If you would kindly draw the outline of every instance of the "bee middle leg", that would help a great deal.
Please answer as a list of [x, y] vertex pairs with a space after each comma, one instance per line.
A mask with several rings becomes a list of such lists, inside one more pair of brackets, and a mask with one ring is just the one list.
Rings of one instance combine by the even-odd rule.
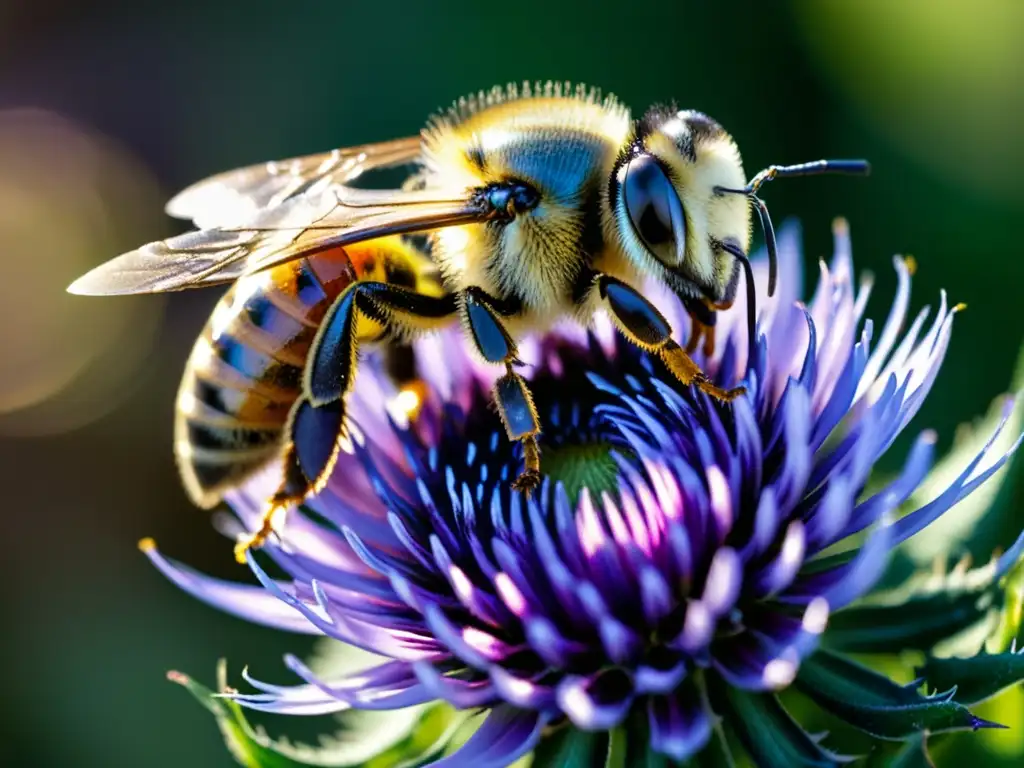
[[671, 337], [671, 326], [657, 308], [631, 286], [609, 275], [597, 274], [592, 285], [598, 292], [601, 304], [607, 309], [620, 332], [632, 343], [640, 348], [658, 355], [671, 373], [684, 385], [692, 385], [719, 400], [730, 401], [746, 392], [743, 387], [725, 389], [715, 385], [691, 358]]
[[479, 288], [471, 287], [464, 292], [462, 310], [465, 323], [480, 355], [488, 362], [505, 365], [506, 373], [496, 381], [492, 396], [509, 439], [522, 444], [524, 453], [524, 469], [512, 484], [513, 489], [529, 494], [540, 485], [539, 419], [527, 382], [513, 368], [519, 363], [517, 346], [502, 323], [501, 315], [513, 314], [513, 308], [503, 306], [501, 302]]

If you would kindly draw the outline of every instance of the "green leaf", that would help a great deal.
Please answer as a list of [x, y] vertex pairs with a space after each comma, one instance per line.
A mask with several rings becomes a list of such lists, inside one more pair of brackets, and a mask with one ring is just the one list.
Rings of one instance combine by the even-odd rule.
[[715, 726], [710, 740], [703, 750], [694, 757], [687, 765], [691, 765], [695, 768], [736, 768], [736, 761], [733, 755], [733, 751], [720, 723]]
[[891, 746], [879, 748], [869, 757], [865, 764], [865, 768], [935, 768], [928, 751], [926, 735], [918, 734], [910, 738], [895, 748]]
[[886, 764], [886, 768], [934, 768], [934, 765], [928, 753], [926, 735], [920, 734], [907, 741], [904, 745]]
[[604, 768], [627, 768], [627, 764], [626, 760], [628, 743], [627, 732], [624, 727], [619, 726], [609, 732], [609, 739], [606, 757], [604, 764]]
[[957, 699], [969, 704], [975, 704], [989, 699], [1007, 688], [1024, 681], [1024, 651], [1018, 652], [1009, 651], [997, 654], [981, 653], [971, 658], [930, 658], [916, 672], [937, 688], [957, 688]]
[[588, 732], [577, 729], [569, 723], [546, 735], [533, 752], [533, 765], [539, 768], [543, 766], [564, 766], [564, 768], [589, 768], [600, 763], [598, 756], [607, 753], [607, 734]]
[[278, 751], [271, 739], [264, 734], [254, 730], [245, 718], [238, 705], [224, 699], [216, 698], [211, 691], [182, 673], [170, 672], [167, 679], [183, 686], [208, 710], [214, 715], [230, 752], [240, 764], [249, 768], [303, 768], [310, 765], [287, 756]]
[[774, 694], [760, 694], [741, 691], [721, 681], [709, 685], [709, 694], [716, 711], [736, 734], [756, 765], [762, 768], [826, 768], [848, 762], [846, 758], [827, 751], [791, 717]]
[[937, 644], [969, 628], [986, 618], [1000, 603], [1001, 593], [996, 584], [990, 582], [975, 587], [940, 585], [910, 596], [901, 602], [881, 604], [863, 603], [844, 610], [831, 617], [822, 643], [830, 649], [854, 653], [896, 653], [909, 650], [928, 652]]
[[917, 693], [914, 686], [902, 686], [875, 672], [840, 655], [821, 650], [803, 663], [795, 683], [798, 688], [820, 706], [853, 726], [881, 739], [900, 740], [920, 732], [937, 732], [976, 728], [992, 725], [972, 715], [966, 707], [952, 700], [955, 689], [929, 697]]
[[[455, 730], [466, 720], [466, 716], [444, 705], [425, 707], [411, 729], [403, 735], [401, 731], [379, 752], [365, 759], [352, 759], [352, 744], [340, 739], [325, 739], [324, 744], [318, 747], [299, 745], [272, 739], [261, 729], [252, 728], [239, 704], [219, 696], [182, 673], [172, 672], [167, 676], [170, 680], [183, 686], [214, 716], [230, 751], [240, 764], [249, 768], [410, 768], [423, 764], [443, 748]], [[223, 663], [218, 672], [218, 688], [225, 690]]]
[[1001, 594], [1004, 599], [998, 622], [988, 641], [987, 649], [994, 654], [1014, 648], [1017, 639], [1021, 634], [1022, 622], [1024, 622], [1024, 564], [1018, 563], [1010, 571], [1006, 577]]
[[409, 734], [381, 753], [360, 764], [360, 768], [411, 768], [429, 763], [447, 744], [453, 735], [467, 720], [467, 714], [459, 712], [444, 704], [438, 704], [428, 708]]

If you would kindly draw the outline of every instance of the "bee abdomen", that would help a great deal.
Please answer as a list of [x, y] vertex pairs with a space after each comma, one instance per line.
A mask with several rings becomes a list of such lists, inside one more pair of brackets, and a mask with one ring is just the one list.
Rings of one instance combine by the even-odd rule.
[[199, 506], [211, 507], [219, 501], [224, 490], [234, 487], [275, 458], [280, 452], [284, 428], [295, 398], [268, 398], [254, 388], [242, 389], [226, 386], [223, 381], [209, 378], [208, 372], [190, 366], [179, 392], [175, 425], [175, 453], [185, 486], [193, 501]]

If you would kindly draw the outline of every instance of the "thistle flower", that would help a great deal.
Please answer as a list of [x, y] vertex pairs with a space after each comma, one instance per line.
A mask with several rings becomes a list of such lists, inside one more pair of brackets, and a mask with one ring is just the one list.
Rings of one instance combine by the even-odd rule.
[[[855, 286], [847, 227], [835, 230], [835, 254], [808, 306], [798, 302], [801, 268], [795, 227], [781, 234], [781, 291], [772, 299], [760, 295], [759, 339], [750, 346], [740, 313], [724, 313], [718, 353], [704, 365], [720, 386], [745, 385], [748, 394], [727, 405], [678, 384], [654, 359], [618, 340], [603, 320], [589, 333], [567, 326], [522, 346], [542, 422], [545, 483], [529, 501], [508, 489], [522, 458], [504, 437], [487, 395], [493, 374], [444, 334], [418, 343], [419, 361], [429, 392], [415, 425], [388, 407], [392, 393], [383, 376], [364, 364], [355, 395], [352, 437], [326, 490], [290, 517], [281, 536], [262, 551], [290, 578], [273, 580], [252, 554], [248, 562], [260, 585], [229, 584], [202, 576], [145, 547], [154, 563], [179, 586], [226, 612], [288, 631], [321, 634], [386, 657], [379, 665], [339, 679], [321, 679], [295, 657], [286, 660], [303, 684], [281, 687], [245, 677], [259, 692], [231, 696], [243, 708], [296, 715], [402, 708], [434, 702], [488, 711], [483, 723], [461, 748], [435, 765], [504, 766], [533, 751], [536, 765], [563, 764], [567, 756], [629, 754], [628, 765], [656, 756], [679, 760], [738, 741], [759, 765], [833, 764], [842, 759], [797, 726], [775, 693], [794, 684], [824, 710], [880, 739], [900, 739], [922, 733], [987, 726], [949, 692], [926, 696], [861, 666], [842, 651], [925, 649], [983, 617], [1024, 546], [1024, 537], [988, 568], [978, 585], [896, 604], [858, 604], [883, 577], [895, 547], [928, 526], [998, 470], [1010, 456], [993, 450], [994, 436], [937, 499], [896, 517], [933, 464], [935, 434], [920, 433], [896, 478], [867, 492], [871, 469], [922, 406], [943, 360], [957, 310], [943, 297], [930, 323], [925, 310], [903, 331], [910, 295], [909, 265], [897, 258], [898, 293], [880, 333], [862, 318], [871, 284]], [[255, 526], [265, 489], [255, 484], [229, 499], [242, 525]], [[658, 301], [684, 338], [687, 317], [669, 296]], [[942, 612], [955, 595], [966, 596], [971, 610]]]

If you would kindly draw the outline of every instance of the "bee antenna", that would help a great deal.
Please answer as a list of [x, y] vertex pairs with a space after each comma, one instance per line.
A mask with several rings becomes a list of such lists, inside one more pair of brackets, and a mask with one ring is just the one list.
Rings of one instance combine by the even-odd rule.
[[832, 173], [848, 175], [869, 175], [871, 165], [865, 160], [820, 160], [789, 166], [781, 166], [773, 165], [761, 171], [742, 189], [716, 187], [714, 192], [740, 194], [747, 196], [757, 210], [765, 238], [769, 261], [769, 273], [768, 296], [774, 295], [777, 281], [777, 247], [774, 229], [766, 206], [757, 194], [762, 185], [776, 178], [817, 175]]
[[756, 345], [756, 331], [757, 309], [753, 269], [748, 257], [736, 243], [731, 241], [719, 242], [720, 247], [734, 257], [742, 264], [745, 274], [747, 309], [748, 337], [751, 359]]
[[769, 297], [774, 295], [777, 283], [778, 267], [777, 245], [774, 228], [766, 205], [762, 199], [751, 193], [749, 198], [757, 210], [762, 229], [765, 239], [769, 265], [768, 292]]

